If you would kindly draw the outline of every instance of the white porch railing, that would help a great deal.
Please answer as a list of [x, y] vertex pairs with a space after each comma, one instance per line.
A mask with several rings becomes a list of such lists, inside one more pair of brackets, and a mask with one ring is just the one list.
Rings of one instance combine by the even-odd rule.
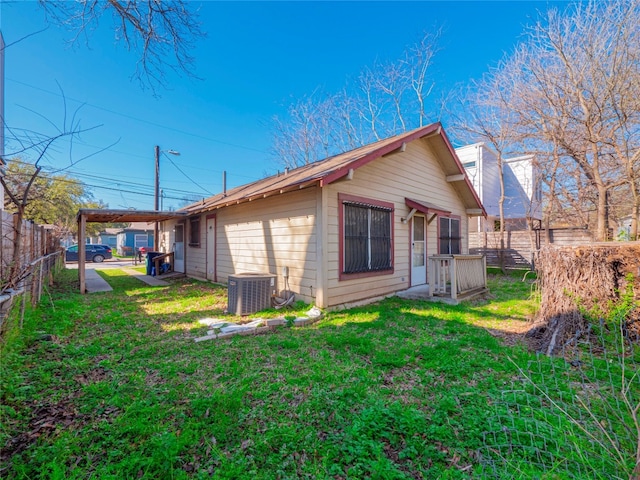
[[483, 255], [433, 255], [429, 257], [429, 290], [432, 296], [449, 296], [454, 300], [468, 293], [486, 288], [486, 257]]

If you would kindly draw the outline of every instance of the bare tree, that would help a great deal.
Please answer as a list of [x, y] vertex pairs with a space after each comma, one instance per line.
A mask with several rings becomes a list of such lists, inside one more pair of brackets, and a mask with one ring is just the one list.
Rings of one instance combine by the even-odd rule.
[[69, 161], [68, 166], [49, 172], [54, 174], [71, 167], [114, 146], [117, 142], [80, 157], [74, 155], [74, 143], [84, 134], [97, 128], [101, 125], [86, 128], [82, 128], [77, 117], [78, 110], [68, 116], [66, 112], [66, 99], [61, 89], [63, 108], [62, 120], [58, 124], [33, 111], [36, 116], [43, 118], [48, 124], [48, 131], [36, 131], [30, 128], [22, 128], [5, 125], [0, 126], [5, 128], [7, 148], [5, 152], [5, 159], [21, 157], [23, 162], [29, 167], [17, 175], [11, 176], [12, 168], [7, 169], [7, 176], [0, 176], [0, 182], [6, 195], [5, 202], [10, 204], [8, 209], [14, 212], [14, 227], [17, 233], [13, 238], [13, 254], [8, 279], [15, 279], [20, 277], [21, 263], [23, 252], [21, 235], [23, 222], [28, 219], [27, 212], [30, 201], [33, 200], [32, 189], [36, 188], [38, 178], [43, 168], [43, 162], [50, 159], [53, 154], [59, 157], [60, 153], [55, 147], [64, 139], [68, 142]]
[[[155, 93], [155, 87], [163, 84], [166, 68], [192, 75], [193, 59], [191, 54], [194, 39], [204, 36], [196, 19], [196, 14], [184, 0], [118, 1], [82, 0], [66, 2], [38, 0], [51, 22], [70, 29], [74, 35], [72, 41], [77, 42], [82, 37], [86, 38], [106, 13], [112, 14], [116, 39], [124, 44], [127, 49], [137, 51], [139, 55], [135, 76], [142, 86], [149, 86]], [[7, 143], [14, 149], [5, 153], [5, 158], [19, 156], [31, 163], [32, 168], [27, 176], [18, 180], [0, 176], [0, 181], [15, 213], [15, 229], [13, 254], [8, 279], [20, 279], [22, 248], [22, 227], [35, 184], [43, 168], [42, 163], [55, 149], [54, 145], [62, 139], [68, 140], [71, 144], [83, 133], [97, 127], [82, 129], [75, 115], [68, 119], [65, 104], [62, 126], [58, 126], [36, 112], [32, 113], [45, 119], [55, 130], [47, 133], [37, 132], [29, 128], [19, 128], [6, 125], [3, 118], [0, 127], [7, 130]], [[111, 147], [111, 145], [82, 158], [74, 158], [72, 145], [69, 149], [70, 166]], [[28, 35], [19, 40], [8, 44], [3, 49], [25, 39]]]
[[381, 118], [385, 109], [387, 100], [379, 89], [379, 82], [376, 74], [373, 70], [366, 68], [359, 77], [359, 89], [362, 96], [362, 101], [355, 104], [360, 118], [364, 123], [365, 128], [367, 128], [376, 140], [380, 140], [381, 136], [379, 132], [382, 128], [381, 122]]
[[426, 103], [434, 85], [429, 76], [440, 33], [426, 33], [419, 42], [407, 48], [402, 57], [394, 62], [375, 61], [371, 67], [364, 68], [353, 83], [346, 85], [338, 94], [326, 94], [316, 91], [312, 96], [293, 102], [284, 118], [274, 118], [274, 135], [272, 151], [278, 162], [288, 167], [304, 165], [346, 150], [423, 125], [427, 116]]
[[584, 177], [592, 191], [596, 218], [596, 236], [599, 241], [607, 239], [611, 192], [625, 185], [633, 201], [632, 209], [637, 220], [638, 208], [638, 164], [640, 157], [640, 98], [638, 86], [640, 79], [640, 65], [638, 53], [640, 46], [640, 2], [633, 0], [628, 2], [589, 3], [572, 5], [566, 12], [549, 11], [544, 22], [539, 22], [529, 32], [527, 38], [511, 58], [521, 66], [519, 83], [522, 88], [514, 98], [512, 108], [520, 117], [518, 121], [523, 135], [550, 149], [555, 146], [562, 157], [569, 160], [581, 173], [566, 178]]
[[164, 84], [164, 72], [168, 68], [194, 76], [194, 59], [192, 55], [195, 39], [205, 36], [197, 19], [197, 12], [188, 1], [180, 0], [92, 0], [60, 1], [38, 0], [50, 21], [71, 31], [73, 35], [72, 42], [78, 42], [83, 36], [86, 40], [91, 31], [96, 28], [106, 14], [111, 14], [116, 41], [123, 43], [128, 50], [138, 52], [139, 56], [134, 77], [138, 79], [141, 85], [150, 87], [155, 91], [156, 86]]
[[[332, 137], [335, 100], [331, 98], [322, 98], [318, 100], [314, 97], [309, 97], [289, 106], [287, 113], [287, 122], [276, 117], [272, 120], [276, 132], [272, 149], [286, 168], [295, 168], [296, 166], [309, 164], [320, 158], [328, 156], [334, 139]], [[321, 93], [316, 93], [317, 97]]]
[[458, 137], [467, 139], [471, 142], [482, 142], [488, 145], [496, 154], [497, 165], [496, 169], [499, 185], [498, 212], [500, 239], [500, 246], [498, 258], [500, 268], [505, 272], [505, 218], [504, 205], [506, 197], [505, 193], [505, 174], [504, 163], [507, 158], [515, 154], [518, 150], [520, 139], [517, 129], [516, 120], [511, 109], [512, 97], [517, 91], [517, 78], [512, 73], [518, 66], [510, 62], [499, 66], [483, 76], [481, 80], [472, 82], [461, 94], [456, 95], [460, 107], [449, 110], [452, 122], [451, 129]]
[[[71, 122], [67, 124], [65, 118], [65, 124], [55, 132], [46, 134], [24, 129], [9, 128], [10, 135], [7, 140], [10, 145], [16, 145], [16, 149], [7, 153], [6, 158], [22, 155], [31, 161], [27, 164], [30, 168], [23, 171], [18, 175], [11, 176], [11, 167], [7, 172], [7, 176], [0, 176], [0, 183], [3, 187], [6, 195], [5, 202], [9, 204], [8, 210], [13, 211], [15, 215], [14, 226], [17, 234], [13, 236], [13, 254], [8, 279], [16, 278], [21, 268], [22, 246], [22, 238], [20, 234], [24, 220], [28, 219], [27, 212], [30, 203], [34, 198], [32, 191], [35, 187], [43, 167], [42, 163], [50, 154], [56, 143], [64, 139], [70, 141], [70, 153], [72, 149], [73, 142], [79, 138], [81, 134], [99, 127], [81, 128], [78, 122]], [[113, 144], [87, 156], [73, 160], [70, 165], [74, 165], [113, 146]]]
[[404, 64], [406, 67], [404, 70], [409, 80], [411, 88], [418, 106], [419, 119], [418, 126], [421, 127], [428, 121], [425, 103], [426, 98], [430, 95], [435, 84], [428, 76], [434, 57], [438, 51], [438, 41], [443, 31], [439, 30], [432, 34], [425, 34], [419, 42], [408, 48], [405, 54]]
[[364, 144], [365, 134], [359, 121], [356, 109], [357, 100], [350, 96], [349, 91], [345, 88], [333, 97], [334, 104], [341, 107], [334, 109], [333, 124], [332, 140], [335, 147], [338, 151], [348, 151]]

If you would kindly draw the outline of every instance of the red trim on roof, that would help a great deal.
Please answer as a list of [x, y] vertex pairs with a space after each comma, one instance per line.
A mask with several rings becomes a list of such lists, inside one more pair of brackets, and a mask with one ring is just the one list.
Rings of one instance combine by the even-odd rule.
[[446, 145], [448, 149], [452, 155], [457, 166], [460, 171], [460, 173], [465, 174], [465, 181], [468, 187], [477, 203], [483, 211], [483, 215], [486, 219], [487, 214], [481, 201], [478, 195], [468, 177], [461, 162], [458, 157], [457, 154], [443, 128], [441, 132], [441, 136]]
[[[201, 213], [264, 198], [269, 196], [314, 186], [324, 187], [348, 175], [350, 170], [356, 169], [398, 149], [405, 143], [429, 136], [439, 136], [453, 159], [458, 173], [464, 174], [464, 169], [443, 129], [441, 123], [437, 122], [406, 133], [395, 136], [392, 141], [386, 139], [345, 152], [326, 159], [295, 169], [284, 175], [276, 175], [232, 189], [224, 194], [219, 194], [183, 208], [179, 211], [190, 214]], [[482, 210], [486, 217], [486, 212], [468, 178], [465, 177], [466, 186], [470, 191], [476, 203]]]
[[421, 202], [413, 199], [405, 198], [405, 204], [410, 208], [414, 208], [419, 211], [425, 214], [435, 213], [439, 215], [449, 216], [452, 212], [445, 209], [426, 202]]
[[[356, 169], [401, 147], [401, 145], [430, 134], [442, 129], [441, 124], [438, 122], [417, 130], [409, 135], [401, 135], [398, 139], [393, 142], [376, 149], [364, 156], [360, 158], [350, 162], [346, 165], [324, 176], [320, 182], [320, 186], [323, 187], [347, 175], [350, 169]], [[458, 164], [462, 167], [458, 159]]]

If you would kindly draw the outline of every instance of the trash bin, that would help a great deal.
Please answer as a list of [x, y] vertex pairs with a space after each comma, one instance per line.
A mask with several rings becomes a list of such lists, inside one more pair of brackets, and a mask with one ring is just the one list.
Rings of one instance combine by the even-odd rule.
[[155, 272], [151, 271], [154, 269], [154, 264], [153, 260], [154, 258], [163, 254], [162, 252], [147, 252], [146, 259], [146, 274], [149, 275], [154, 275], [154, 276], [160, 272]]

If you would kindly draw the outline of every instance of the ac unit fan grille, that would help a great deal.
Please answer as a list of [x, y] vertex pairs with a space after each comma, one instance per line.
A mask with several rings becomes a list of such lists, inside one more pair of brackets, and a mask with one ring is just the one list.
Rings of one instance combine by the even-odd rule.
[[228, 312], [233, 314], [245, 316], [270, 307], [272, 295], [275, 289], [275, 275], [265, 274], [239, 274], [228, 277]]

